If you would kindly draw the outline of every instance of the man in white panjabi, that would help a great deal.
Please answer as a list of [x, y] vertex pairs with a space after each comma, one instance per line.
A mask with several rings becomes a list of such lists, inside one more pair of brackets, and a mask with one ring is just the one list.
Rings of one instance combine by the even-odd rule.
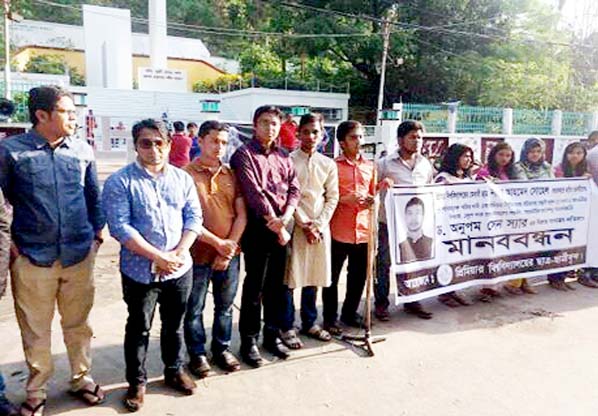
[[291, 250], [286, 271], [285, 282], [287, 287], [286, 312], [281, 330], [281, 338], [289, 348], [300, 349], [302, 345], [293, 328], [295, 311], [293, 300], [293, 289], [301, 288], [301, 307], [302, 333], [319, 341], [330, 341], [331, 335], [315, 323], [317, 318], [316, 300], [318, 287], [328, 287], [331, 282], [331, 241], [329, 223], [339, 200], [337, 167], [334, 161], [316, 151], [318, 143], [322, 140], [324, 131], [323, 118], [320, 114], [307, 114], [302, 117], [299, 124], [298, 133], [300, 148], [291, 153], [300, 187], [301, 193], [299, 204], [294, 215], [295, 222], [292, 235]]

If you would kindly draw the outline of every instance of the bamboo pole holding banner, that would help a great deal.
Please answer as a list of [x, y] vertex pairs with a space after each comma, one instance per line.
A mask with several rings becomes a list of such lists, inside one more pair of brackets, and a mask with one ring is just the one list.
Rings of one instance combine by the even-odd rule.
[[374, 343], [385, 341], [385, 337], [372, 337], [371, 332], [371, 322], [372, 312], [371, 303], [373, 279], [375, 266], [375, 261], [377, 249], [377, 224], [378, 226], [377, 216], [379, 204], [379, 196], [376, 194], [374, 201], [369, 208], [368, 218], [369, 228], [367, 261], [364, 320], [364, 335], [343, 334], [341, 337], [342, 340], [362, 349], [366, 352], [369, 357], [373, 357], [375, 354], [372, 345]]

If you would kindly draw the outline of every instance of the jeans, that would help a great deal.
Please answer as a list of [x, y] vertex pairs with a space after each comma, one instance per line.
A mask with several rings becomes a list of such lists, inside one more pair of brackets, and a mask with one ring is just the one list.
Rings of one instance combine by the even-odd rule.
[[[314, 325], [317, 318], [317, 308], [316, 304], [317, 296], [317, 286], [308, 286], [301, 289], [301, 311], [300, 311], [303, 330], [309, 330]], [[293, 289], [287, 287], [286, 292], [286, 307], [283, 324], [281, 328], [283, 331], [287, 331], [293, 328], [295, 315], [295, 308], [293, 296]]]
[[128, 309], [128, 316], [125, 331], [124, 349], [126, 368], [126, 379], [130, 386], [146, 385], [147, 375], [145, 367], [150, 331], [155, 311], [158, 303], [161, 322], [161, 331], [160, 336], [161, 356], [165, 367], [164, 374], [174, 374], [183, 367], [183, 322], [192, 283], [192, 271], [190, 268], [185, 274], [176, 279], [147, 284], [137, 283], [122, 273], [123, 297]]
[[6, 387], [4, 379], [2, 373], [0, 373], [0, 399], [2, 399], [6, 397]]
[[351, 319], [357, 312], [366, 281], [368, 247], [367, 243], [355, 244], [351, 244], [339, 242], [333, 239], [331, 244], [332, 262], [332, 282], [330, 286], [322, 289], [324, 323], [328, 324], [332, 324], [337, 321], [338, 298], [338, 283], [340, 275], [344, 262], [348, 257], [348, 267], [346, 293], [342, 308], [341, 316]]
[[228, 269], [223, 271], [214, 271], [210, 264], [202, 265], [194, 265], [193, 270], [193, 285], [187, 306], [184, 328], [186, 346], [190, 357], [195, 358], [206, 354], [205, 345], [207, 337], [203, 322], [203, 313], [210, 280], [212, 284], [212, 288], [214, 303], [214, 313], [211, 348], [213, 354], [217, 355], [229, 349], [231, 343], [232, 329], [233, 302], [237, 292], [239, 277], [239, 256], [235, 256], [230, 262]]
[[285, 271], [287, 255], [287, 247], [280, 245], [277, 241], [277, 236], [258, 220], [253, 218], [248, 221], [247, 227], [242, 238], [242, 246], [245, 256], [246, 274], [243, 286], [239, 327], [243, 347], [256, 343], [259, 335], [261, 324], [261, 310], [262, 304], [264, 311], [264, 337], [276, 337], [283, 318], [285, 297], [283, 280]]
[[387, 225], [384, 223], [378, 223], [378, 253], [376, 259], [376, 278], [374, 284], [375, 307], [386, 309], [389, 307], [390, 277], [390, 258], [388, 232]]

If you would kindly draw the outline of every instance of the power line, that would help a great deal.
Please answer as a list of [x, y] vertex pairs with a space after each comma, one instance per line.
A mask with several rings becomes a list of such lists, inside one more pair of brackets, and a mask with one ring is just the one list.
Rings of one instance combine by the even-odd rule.
[[[401, 22], [391, 22], [392, 25], [399, 28], [405, 28], [429, 32], [435, 32], [473, 37], [490, 40], [501, 41], [505, 41], [518, 40], [503, 36], [486, 34], [482, 33], [457, 30], [444, 28], [440, 26], [425, 26], [416, 24]], [[357, 20], [361, 19], [383, 24], [385, 20], [373, 16], [362, 14], [356, 14], [330, 9], [326, 9], [297, 3], [283, 2], [273, 3], [281, 6], [307, 10], [345, 17], [351, 18]], [[593, 45], [575, 44], [565, 42], [551, 41], [535, 39], [525, 39], [520, 41], [525, 43], [529, 43], [533, 42], [553, 46], [562, 46], [584, 48], [595, 49]]]
[[[238, 29], [221, 27], [194, 25], [170, 21], [172, 22], [167, 22], [167, 27], [188, 32], [228, 36], [261, 37], [266, 36], [290, 38], [351, 38], [360, 37], [383, 36], [379, 33], [329, 33], [325, 34], [305, 33], [296, 33], [274, 32]], [[75, 6], [57, 3], [47, 0], [33, 0], [33, 2], [49, 6], [73, 10], [81, 13], [83, 8]], [[131, 17], [131, 21], [138, 23], [146, 24], [150, 23], [148, 19], [137, 17]], [[119, 18], [120, 17], [98, 11], [92, 13]]]

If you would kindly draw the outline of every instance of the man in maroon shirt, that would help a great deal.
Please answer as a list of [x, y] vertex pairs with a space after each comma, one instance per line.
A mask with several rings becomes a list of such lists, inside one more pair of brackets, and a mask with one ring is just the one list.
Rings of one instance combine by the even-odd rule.
[[266, 350], [278, 357], [284, 359], [288, 358], [288, 350], [283, 346], [279, 337], [280, 324], [285, 308], [285, 289], [283, 283], [286, 261], [286, 245], [291, 238], [286, 228], [292, 218], [300, 196], [299, 185], [292, 162], [286, 151], [280, 149], [275, 143], [279, 134], [282, 114], [278, 108], [270, 106], [262, 106], [256, 110], [253, 120], [254, 135], [251, 141], [237, 150], [231, 158], [231, 165], [237, 177], [241, 191], [246, 202], [248, 221], [241, 242], [241, 246], [245, 255], [246, 273], [243, 288], [239, 328], [241, 335], [241, 357], [249, 366], [260, 367], [263, 361], [256, 344], [260, 330], [261, 306], [263, 302], [264, 316], [263, 345]]
[[171, 148], [169, 159], [170, 164], [180, 168], [182, 168], [190, 162], [190, 151], [192, 144], [192, 139], [185, 134], [185, 126], [183, 122], [179, 121], [174, 121], [173, 126], [175, 133], [172, 135]]

